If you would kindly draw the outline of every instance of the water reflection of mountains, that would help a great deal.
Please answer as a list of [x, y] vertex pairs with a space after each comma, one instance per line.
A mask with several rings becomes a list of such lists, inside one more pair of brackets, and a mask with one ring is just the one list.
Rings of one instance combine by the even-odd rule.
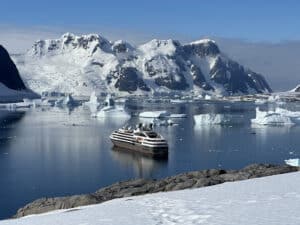
[[9, 111], [3, 111], [0, 111], [0, 145], [3, 146], [8, 144], [11, 139], [12, 139], [15, 127], [14, 125], [15, 125], [19, 122], [24, 118], [26, 112], [22, 111], [17, 111], [13, 112]]
[[112, 154], [112, 158], [118, 161], [123, 165], [121, 166], [131, 167], [131, 165], [136, 173], [137, 177], [142, 178], [152, 178], [156, 171], [158, 171], [164, 167], [166, 167], [168, 162], [168, 157], [162, 158], [152, 158], [154, 157], [144, 155], [140, 153], [134, 152], [131, 151], [123, 148], [113, 146], [111, 153]]

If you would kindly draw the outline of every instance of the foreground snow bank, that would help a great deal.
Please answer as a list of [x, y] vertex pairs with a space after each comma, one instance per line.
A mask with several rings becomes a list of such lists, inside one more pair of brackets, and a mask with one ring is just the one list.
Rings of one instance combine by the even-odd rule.
[[257, 107], [256, 110], [256, 118], [252, 119], [251, 122], [252, 124], [267, 125], [291, 125], [300, 124], [300, 112], [295, 112], [280, 108], [277, 108], [273, 111], [260, 111]]
[[87, 224], [92, 225], [96, 224], [107, 225], [157, 224], [214, 224], [233, 225], [264, 224], [268, 225], [287, 224], [299, 224], [300, 196], [300, 191], [299, 187], [300, 179], [300, 172], [296, 172], [287, 174], [236, 182], [226, 183], [219, 185], [203, 188], [152, 194], [136, 197], [117, 199], [100, 204], [64, 210], [60, 210], [44, 214], [29, 216], [18, 219], [2, 221], [0, 225], [40, 225], [61, 224], [66, 225]]

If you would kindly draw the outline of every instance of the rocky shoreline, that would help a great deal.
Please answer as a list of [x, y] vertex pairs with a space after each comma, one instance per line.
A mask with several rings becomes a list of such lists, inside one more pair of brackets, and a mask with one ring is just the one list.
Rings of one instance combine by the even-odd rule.
[[223, 170], [213, 169], [198, 171], [184, 173], [158, 180], [151, 180], [139, 179], [116, 183], [110, 186], [100, 189], [93, 193], [80, 195], [76, 195], [64, 197], [44, 198], [39, 199], [32, 202], [19, 209], [14, 217], [16, 218], [32, 214], [37, 214], [59, 209], [63, 209], [72, 208], [80, 206], [100, 203], [117, 198], [141, 195], [151, 193], [171, 191], [192, 188], [197, 188], [220, 184], [226, 182], [231, 182], [255, 178], [286, 173], [299, 171], [299, 168], [286, 165], [254, 164], [253, 164], [239, 170]]

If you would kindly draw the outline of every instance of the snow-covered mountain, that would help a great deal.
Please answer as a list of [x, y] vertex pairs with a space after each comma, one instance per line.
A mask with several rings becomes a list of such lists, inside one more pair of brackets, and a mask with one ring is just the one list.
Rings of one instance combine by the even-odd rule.
[[17, 68], [13, 61], [11, 59], [8, 53], [4, 47], [0, 45], [0, 102], [16, 101], [20, 101], [24, 98], [30, 98], [37, 97], [37, 95], [31, 91], [27, 89], [20, 76]]
[[300, 92], [300, 84], [298, 85], [293, 89], [289, 92]]
[[206, 39], [186, 44], [182, 44], [174, 40], [159, 40], [155, 39], [142, 45], [135, 47], [124, 41], [111, 42], [96, 34], [77, 36], [67, 33], [58, 39], [37, 41], [27, 53], [13, 58], [20, 70], [23, 77], [30, 88], [37, 92], [50, 91], [67, 92], [76, 95], [90, 95], [92, 91], [101, 92], [110, 92], [122, 94], [134, 93], [139, 94], [155, 92], [186, 91], [201, 92], [205, 91], [220, 94], [243, 94], [272, 92], [263, 76], [243, 67], [223, 54], [213, 40]]

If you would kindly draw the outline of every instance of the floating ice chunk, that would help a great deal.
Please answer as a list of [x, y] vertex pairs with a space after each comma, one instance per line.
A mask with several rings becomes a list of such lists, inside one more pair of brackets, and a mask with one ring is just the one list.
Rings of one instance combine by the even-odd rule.
[[68, 106], [68, 107], [76, 105], [75, 104], [75, 102], [72, 96], [69, 94], [68, 96], [60, 98], [59, 99], [55, 101], [55, 106], [59, 107], [63, 107]]
[[205, 95], [204, 99], [207, 100], [211, 100], [212, 98], [213, 97], [209, 95]]
[[96, 117], [97, 115], [96, 116], [98, 108], [100, 105], [100, 101], [99, 103], [98, 98], [95, 92], [92, 92], [90, 96], [90, 97], [89, 101], [84, 103], [83, 105], [89, 107], [90, 111], [91, 111], [92, 117]]
[[139, 115], [139, 117], [146, 118], [165, 118], [170, 116], [170, 113], [166, 111], [147, 111], [145, 112], [141, 112]]
[[94, 105], [99, 106], [100, 104], [98, 100], [98, 98], [95, 92], [92, 92], [90, 96], [90, 97], [89, 101], [84, 104], [87, 105]]
[[273, 111], [260, 111], [257, 107], [256, 110], [256, 118], [252, 119], [251, 118], [251, 123], [255, 124], [266, 125], [289, 125], [300, 124], [300, 112], [293, 112], [285, 109], [279, 108], [277, 108]]
[[187, 114], [171, 114], [168, 116], [165, 117], [172, 118], [186, 118], [187, 116]]
[[98, 118], [111, 117], [121, 118], [128, 119], [131, 117], [129, 113], [128, 113], [121, 107], [105, 107], [99, 111], [95, 116]]
[[189, 101], [185, 99], [171, 99], [170, 102], [175, 104], [186, 103]]
[[194, 120], [196, 125], [224, 125], [237, 124], [241, 124], [245, 122], [244, 117], [241, 115], [220, 114], [201, 114], [199, 115], [194, 115]]
[[167, 111], [147, 111], [145, 112], [141, 112], [139, 115], [139, 117], [144, 118], [161, 118], [159, 119], [166, 118], [186, 118], [187, 116], [187, 114], [172, 114]]
[[294, 158], [296, 159], [292, 159], [284, 160], [287, 165], [299, 167], [300, 165], [300, 159], [298, 158]]
[[114, 117], [119, 118], [128, 119], [132, 116], [130, 114], [125, 111], [124, 106], [116, 106], [115, 103], [114, 99], [109, 95], [108, 95], [105, 101], [105, 107], [103, 107], [100, 111], [95, 114], [95, 117], [101, 118], [108, 117]]

